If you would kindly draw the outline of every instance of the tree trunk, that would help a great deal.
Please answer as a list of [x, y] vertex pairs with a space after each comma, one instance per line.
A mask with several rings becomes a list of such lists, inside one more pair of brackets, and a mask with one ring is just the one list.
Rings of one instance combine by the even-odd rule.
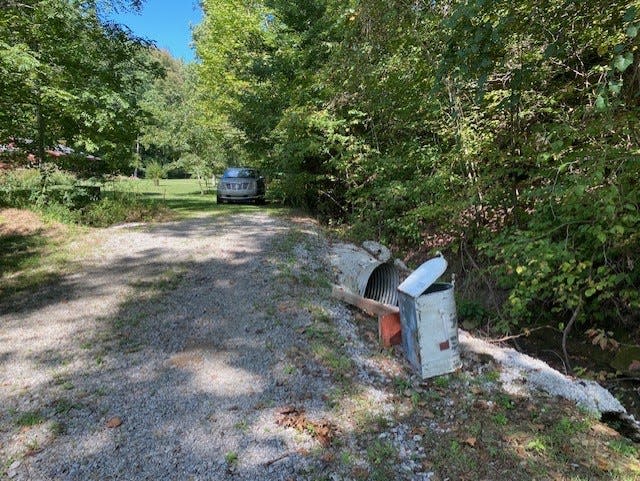
[[37, 120], [37, 158], [39, 165], [43, 165], [45, 158], [45, 141], [46, 125], [43, 113], [42, 112], [42, 106], [38, 98], [36, 110]]

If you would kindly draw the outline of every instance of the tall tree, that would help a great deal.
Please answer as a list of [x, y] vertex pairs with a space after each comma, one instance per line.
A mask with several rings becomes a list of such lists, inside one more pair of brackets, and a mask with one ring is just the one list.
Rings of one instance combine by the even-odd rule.
[[211, 177], [214, 171], [220, 169], [227, 155], [215, 130], [206, 125], [203, 100], [197, 84], [196, 65], [184, 64], [181, 60], [173, 58], [168, 52], [155, 50], [150, 53], [163, 67], [166, 74], [160, 78], [156, 79], [142, 96], [140, 101], [141, 105], [150, 116], [147, 124], [143, 127], [140, 141], [144, 148], [142, 155], [181, 168], [198, 179], [204, 180]]
[[45, 147], [62, 140], [87, 152], [98, 152], [107, 158], [117, 159], [124, 150], [130, 150], [136, 136], [137, 120], [141, 113], [137, 103], [138, 87], [157, 71], [144, 53], [147, 43], [133, 36], [118, 25], [102, 22], [95, 3], [75, 0], [29, 0], [22, 2], [7, 2], [0, 14], [0, 138], [32, 139], [36, 140], [38, 157], [42, 159]]

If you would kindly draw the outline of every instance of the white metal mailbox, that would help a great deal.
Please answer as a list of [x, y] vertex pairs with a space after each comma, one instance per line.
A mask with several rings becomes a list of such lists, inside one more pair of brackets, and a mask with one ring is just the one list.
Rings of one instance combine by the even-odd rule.
[[454, 287], [451, 283], [435, 282], [446, 270], [448, 262], [441, 256], [427, 261], [411, 274], [398, 288], [403, 347], [409, 363], [424, 379], [454, 371], [461, 366], [459, 351], [457, 319], [454, 292]]

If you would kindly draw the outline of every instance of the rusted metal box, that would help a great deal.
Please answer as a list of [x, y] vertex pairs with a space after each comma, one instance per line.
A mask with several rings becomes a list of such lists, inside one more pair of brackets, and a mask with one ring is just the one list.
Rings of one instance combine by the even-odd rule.
[[454, 371], [461, 366], [459, 351], [457, 318], [454, 294], [454, 287], [451, 283], [435, 282], [446, 270], [448, 262], [441, 256], [427, 261], [416, 270], [398, 287], [398, 291], [402, 336], [402, 344], [409, 363], [424, 379]]

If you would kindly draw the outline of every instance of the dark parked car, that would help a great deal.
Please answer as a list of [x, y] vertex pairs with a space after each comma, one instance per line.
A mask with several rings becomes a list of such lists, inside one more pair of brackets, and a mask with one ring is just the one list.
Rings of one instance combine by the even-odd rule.
[[264, 178], [257, 169], [241, 167], [230, 167], [224, 171], [222, 178], [219, 181], [217, 187], [217, 203], [248, 201], [248, 202], [265, 203], [266, 182]]

